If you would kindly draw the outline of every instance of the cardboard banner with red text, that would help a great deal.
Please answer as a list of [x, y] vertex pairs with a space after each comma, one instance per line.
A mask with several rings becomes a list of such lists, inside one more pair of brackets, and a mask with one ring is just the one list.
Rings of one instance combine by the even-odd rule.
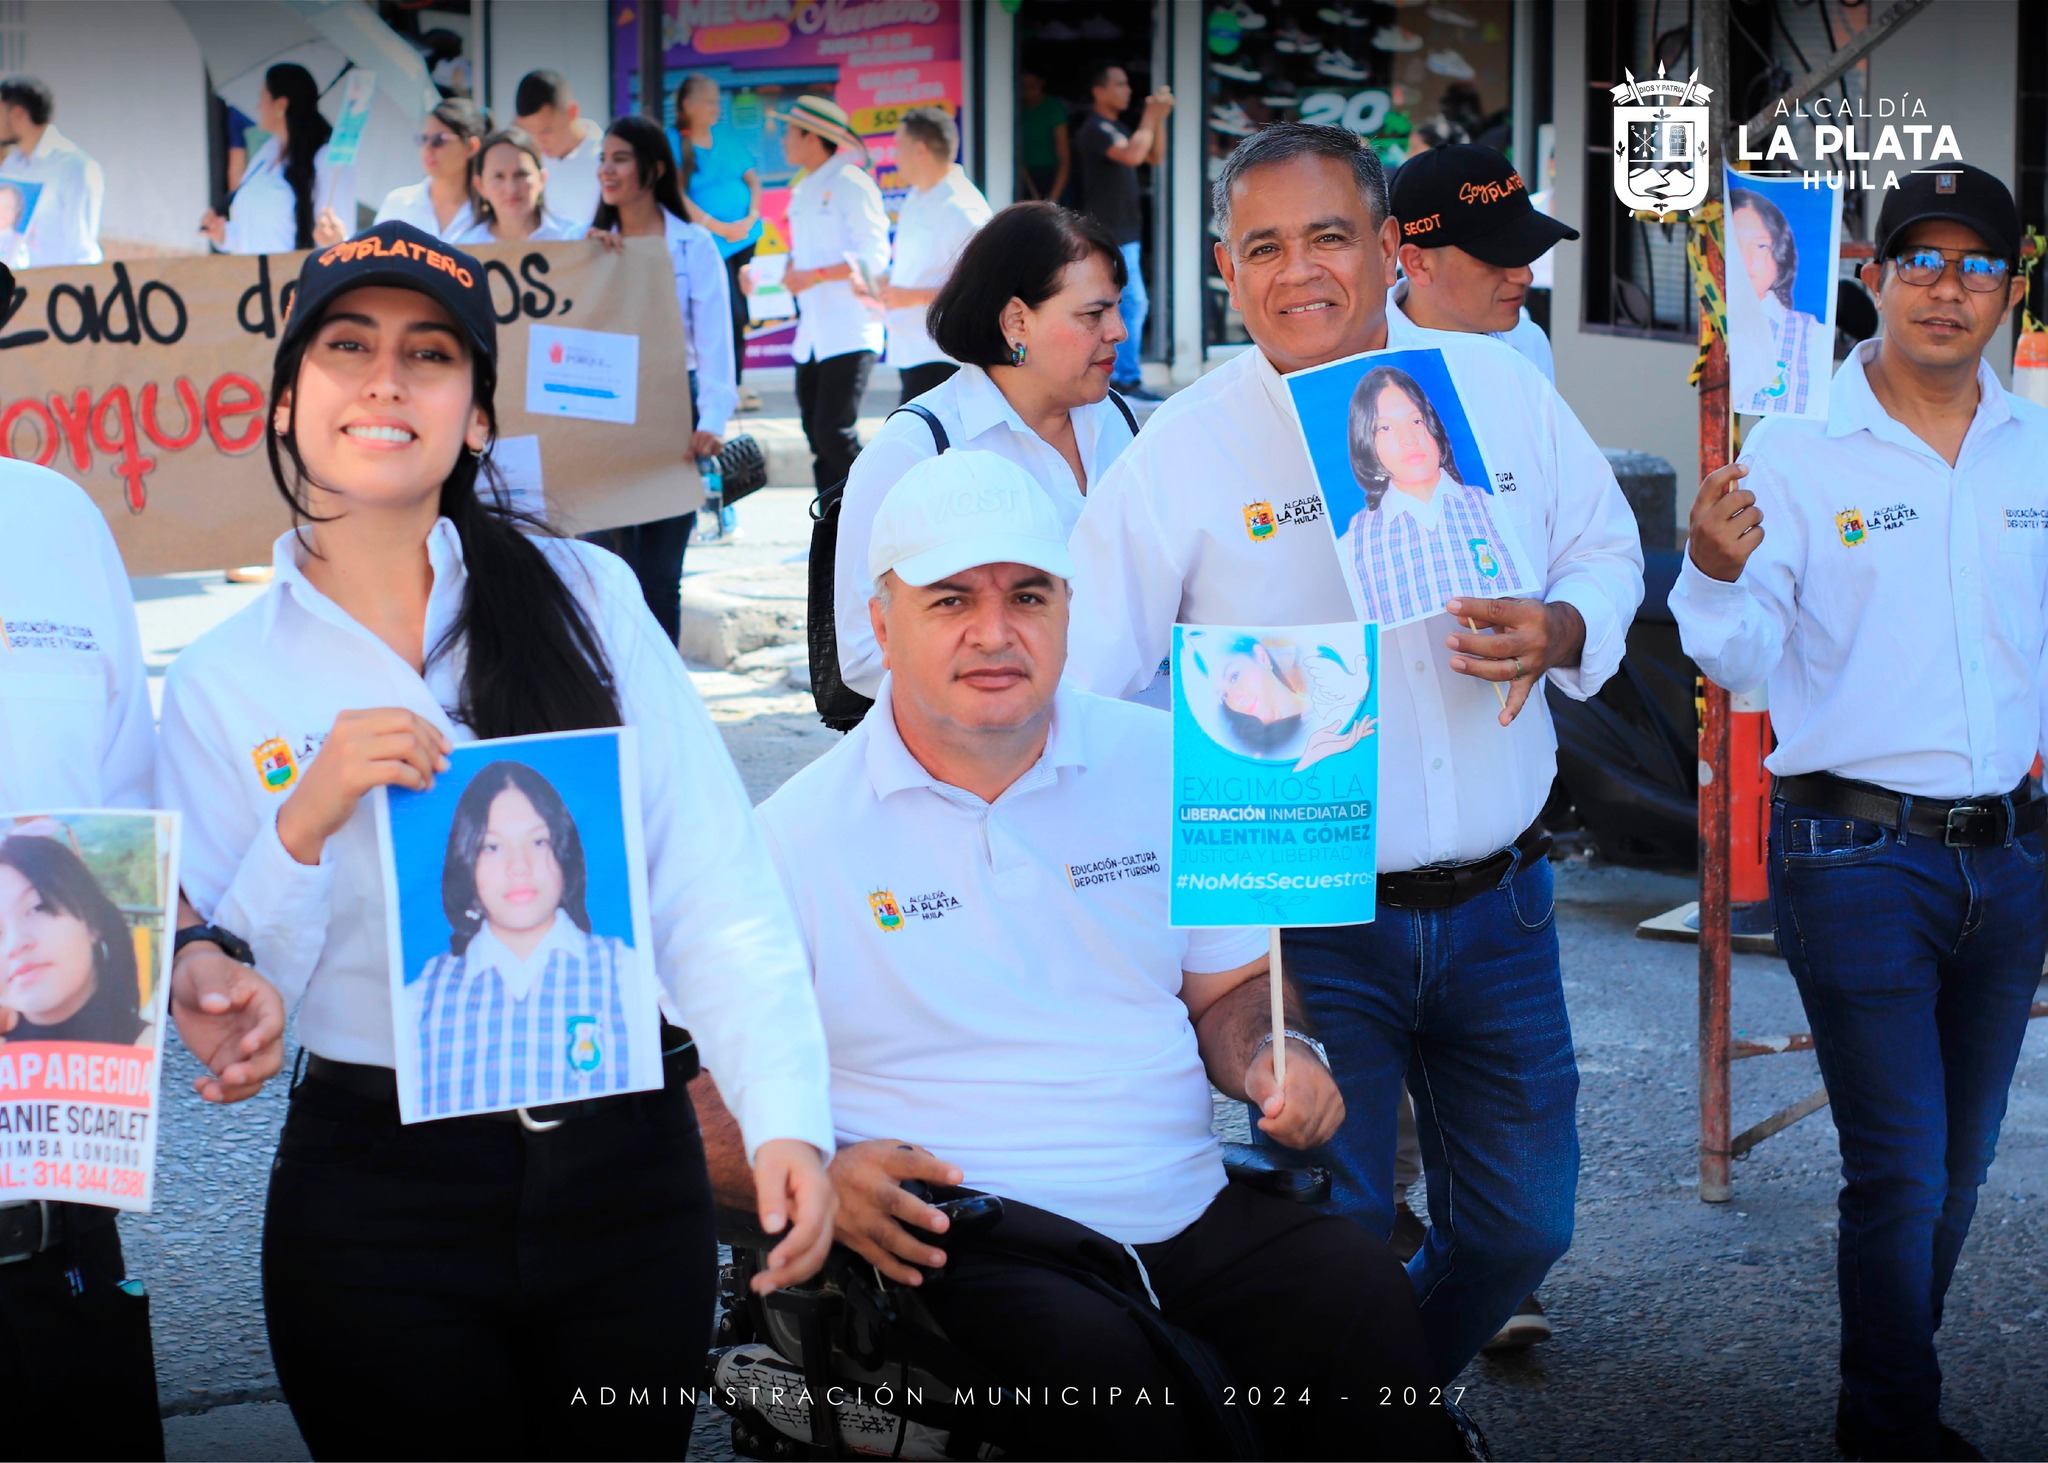
[[[304, 255], [142, 258], [90, 267], [22, 270], [12, 300], [0, 300], [0, 454], [45, 464], [80, 483], [106, 512], [130, 574], [147, 575], [265, 562], [291, 515], [272, 482], [264, 444], [274, 347]], [[579, 532], [670, 517], [699, 507], [703, 497], [692, 455], [685, 339], [669, 255], [660, 239], [633, 239], [617, 254], [592, 241], [480, 247], [499, 320], [498, 424], [516, 502], [540, 510], [562, 531]], [[534, 328], [544, 330], [539, 358], [528, 362]]]

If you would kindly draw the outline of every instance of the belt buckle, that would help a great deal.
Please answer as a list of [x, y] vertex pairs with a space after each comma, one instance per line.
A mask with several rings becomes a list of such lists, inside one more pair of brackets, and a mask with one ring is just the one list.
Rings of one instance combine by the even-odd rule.
[[0, 1255], [0, 1266], [10, 1265], [31, 1259], [50, 1248], [52, 1241], [52, 1208], [49, 1201], [26, 1201], [38, 1210], [40, 1224], [37, 1242], [30, 1248]]
[[1973, 803], [1950, 806], [1945, 816], [1943, 836], [1944, 846], [1952, 848], [1978, 846], [1984, 839], [1971, 836], [1978, 831], [1978, 820], [1983, 820], [1983, 830], [1986, 835], [1995, 834], [1995, 824], [1989, 821], [1994, 819], [1999, 810], [1996, 806]]
[[549, 1131], [563, 1125], [564, 1119], [545, 1120], [534, 1117], [526, 1106], [520, 1106], [515, 1109], [519, 1122], [527, 1131], [537, 1133]]

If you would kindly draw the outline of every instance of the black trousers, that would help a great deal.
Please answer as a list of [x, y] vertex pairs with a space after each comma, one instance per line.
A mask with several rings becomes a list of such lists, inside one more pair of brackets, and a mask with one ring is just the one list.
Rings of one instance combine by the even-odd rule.
[[905, 404], [942, 384], [960, 370], [958, 364], [948, 359], [899, 369], [901, 388], [899, 405]]
[[740, 270], [754, 258], [757, 245], [751, 244], [724, 260], [728, 278], [732, 323], [736, 383], [744, 377], [745, 326], [748, 318], [747, 298], [740, 286]]
[[[1236, 1387], [1227, 1405], [1246, 1409], [1270, 1458], [1464, 1458], [1454, 1425], [1442, 1406], [1410, 1281], [1386, 1244], [1349, 1221], [1231, 1183], [1192, 1226], [1170, 1240], [1135, 1247], [1165, 1319], [1210, 1344]], [[1008, 1386], [1050, 1389], [1037, 1402], [988, 1420], [1020, 1429], [1001, 1438], [1007, 1452], [1033, 1458], [1171, 1459], [1188, 1457], [1205, 1445], [1188, 1433], [1190, 1412], [1183, 1384], [1168, 1373], [1138, 1327], [1117, 1304], [1067, 1276], [971, 1248], [957, 1248], [939, 1280], [920, 1295], [946, 1332], [990, 1375]]]
[[692, 535], [697, 514], [693, 512], [644, 524], [593, 532], [582, 536], [584, 540], [613, 552], [626, 561], [639, 580], [644, 601], [673, 644], [678, 639], [680, 627], [680, 585], [687, 546]]
[[695, 1410], [685, 1390], [700, 1384], [711, 1335], [717, 1266], [712, 1201], [695, 1115], [684, 1087], [639, 1094], [544, 1133], [482, 1116], [400, 1125], [395, 1107], [310, 1077], [295, 1089], [271, 1176], [263, 1248], [265, 1309], [277, 1375], [314, 1458], [683, 1458]]
[[[163, 1459], [164, 1453], [147, 1296], [122, 1289], [126, 1271], [112, 1211], [100, 1210], [105, 1219], [39, 1255], [0, 1267], [0, 1398], [7, 1402], [0, 1431], [0, 1455], [24, 1459]], [[86, 1206], [65, 1206], [75, 1215]]]
[[795, 364], [795, 386], [801, 421], [814, 461], [814, 484], [820, 491], [844, 480], [861, 448], [856, 427], [859, 409], [877, 355], [871, 351], [857, 351]]

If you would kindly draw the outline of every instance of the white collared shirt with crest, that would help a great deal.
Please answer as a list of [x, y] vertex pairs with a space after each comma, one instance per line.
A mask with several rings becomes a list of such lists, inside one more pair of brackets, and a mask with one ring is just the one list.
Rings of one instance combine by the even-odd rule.
[[[876, 276], [887, 271], [890, 255], [889, 222], [877, 182], [855, 161], [853, 150], [842, 147], [815, 170], [802, 176], [791, 189], [787, 208], [791, 267], [814, 271], [846, 264], [848, 254], [856, 257]], [[845, 278], [818, 283], [796, 295], [799, 317], [791, 352], [795, 362], [805, 363], [863, 350], [881, 352], [886, 341], [883, 316], [866, 305]]]
[[[871, 628], [867, 606], [873, 589], [867, 561], [873, 522], [888, 492], [913, 466], [937, 454], [930, 425], [912, 412], [892, 413], [854, 462], [843, 497], [835, 560], [834, 605], [842, 677], [850, 688], [872, 698], [883, 677], [882, 655]], [[1069, 533], [1085, 502], [1084, 484], [1078, 483], [1066, 459], [1024, 422], [982, 367], [967, 364], [945, 382], [917, 399], [917, 404], [930, 411], [946, 431], [951, 450], [990, 451], [1022, 467], [1050, 495]], [[1134, 438], [1121, 409], [1106, 399], [1069, 412], [1082, 464], [1090, 486], [1097, 482]]]
[[[274, 547], [275, 582], [260, 599], [188, 647], [169, 670], [163, 700], [159, 797], [185, 814], [182, 886], [203, 915], [251, 941], [259, 967], [299, 1009], [300, 1033], [308, 1050], [336, 1060], [389, 1067], [395, 1063], [384, 899], [372, 803], [366, 797], [314, 866], [297, 863], [276, 836], [277, 813], [342, 710], [401, 706], [438, 725], [457, 743], [476, 739], [452, 717], [466, 660], [460, 643], [420, 674], [307, 580], [299, 534], [287, 531]], [[656, 974], [669, 1017], [690, 1029], [740, 1123], [750, 1155], [766, 1138], [795, 1137], [831, 1152], [822, 1034], [791, 917], [759, 838], [739, 776], [680, 659], [646, 609], [633, 574], [616, 556], [574, 540], [534, 540], [580, 602], [608, 658], [626, 723], [639, 730], [641, 802]], [[460, 613], [467, 575], [460, 538], [444, 518], [426, 542], [433, 576], [424, 643], [436, 646]]]
[[1214, 973], [1243, 967], [1266, 952], [1267, 930], [1170, 928], [1167, 862], [1172, 831], [1170, 721], [1163, 712], [1061, 688], [1046, 747], [1035, 765], [991, 803], [932, 777], [903, 744], [886, 679], [875, 706], [855, 730], [761, 805], [757, 814], [808, 946], [832, 1064], [833, 1121], [841, 1143], [890, 1138], [919, 1144], [963, 1169], [965, 1184], [1051, 1210], [1129, 1244], [1169, 1239], [1199, 1218], [1225, 1182], [1211, 1127], [1210, 1088], [1181, 990], [1182, 972]]
[[1827, 771], [1915, 796], [1953, 798], [2009, 792], [2044, 746], [2043, 696], [2048, 690], [2048, 411], [2006, 391], [1988, 365], [1978, 363], [1979, 404], [1953, 467], [1878, 403], [1865, 372], [1880, 343], [1860, 345], [1834, 374], [1827, 420], [1768, 418], [1750, 430], [1741, 457], [1763, 516], [1764, 537], [1734, 584], [1708, 578], [1687, 555], [1670, 599], [1685, 649], [1717, 683], [1740, 692], [1767, 685], [1777, 746], [1766, 761], [1778, 776]]

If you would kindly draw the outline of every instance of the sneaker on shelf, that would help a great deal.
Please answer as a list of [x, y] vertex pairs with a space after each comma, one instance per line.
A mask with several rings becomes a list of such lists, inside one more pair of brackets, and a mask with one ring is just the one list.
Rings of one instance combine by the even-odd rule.
[[1426, 1240], [1427, 1228], [1425, 1223], [1403, 1199], [1397, 1203], [1395, 1220], [1389, 1243], [1395, 1254], [1404, 1264], [1419, 1252]]
[[1261, 96], [1259, 100], [1267, 107], [1276, 110], [1295, 108], [1301, 104], [1297, 95], [1274, 92]]
[[1079, 35], [1082, 39], [1102, 41], [1120, 39], [1123, 34], [1122, 29], [1100, 14], [1095, 14], [1084, 21], [1079, 28]]
[[1368, 79], [1370, 73], [1341, 51], [1330, 50], [1318, 57], [1314, 69], [1320, 75], [1334, 79], [1350, 81], [1363, 81]]
[[1235, 15], [1241, 29], [1246, 32], [1252, 32], [1264, 29], [1268, 23], [1265, 15], [1250, 4], [1248, 0], [1237, 0], [1236, 4], [1225, 8]]
[[1235, 102], [1212, 107], [1209, 116], [1210, 129], [1226, 135], [1238, 137], [1249, 137], [1257, 130], [1241, 106]]
[[1460, 29], [1472, 29], [1477, 27], [1478, 21], [1448, 6], [1432, 5], [1425, 12], [1427, 17], [1439, 23]]
[[1377, 29], [1371, 39], [1371, 44], [1375, 49], [1396, 53], [1407, 53], [1421, 49], [1424, 43], [1422, 36], [1401, 27], [1389, 25]]
[[1346, 27], [1354, 29], [1365, 29], [1371, 24], [1371, 20], [1362, 8], [1355, 8], [1351, 6], [1340, 6], [1343, 16], [1343, 23]]
[[1214, 75], [1246, 83], [1256, 83], [1262, 79], [1262, 74], [1256, 69], [1237, 62], [1212, 61], [1210, 70]]
[[1060, 19], [1055, 19], [1038, 28], [1037, 39], [1051, 41], [1072, 41], [1080, 38], [1080, 33]]
[[1317, 18], [1327, 24], [1334, 26], [1341, 26], [1345, 24], [1345, 15], [1349, 12], [1340, 10], [1336, 5], [1319, 8], [1316, 13]]
[[1322, 42], [1295, 26], [1291, 25], [1277, 34], [1274, 43], [1274, 50], [1284, 54], [1316, 55], [1322, 51]]
[[1458, 80], [1473, 80], [1476, 76], [1476, 70], [1457, 50], [1446, 48], [1429, 53], [1426, 59], [1426, 67], [1431, 73]]
[[1487, 1354], [1518, 1351], [1550, 1338], [1552, 1329], [1537, 1295], [1533, 1292], [1520, 1303], [1515, 1312], [1494, 1336], [1481, 1348]]

